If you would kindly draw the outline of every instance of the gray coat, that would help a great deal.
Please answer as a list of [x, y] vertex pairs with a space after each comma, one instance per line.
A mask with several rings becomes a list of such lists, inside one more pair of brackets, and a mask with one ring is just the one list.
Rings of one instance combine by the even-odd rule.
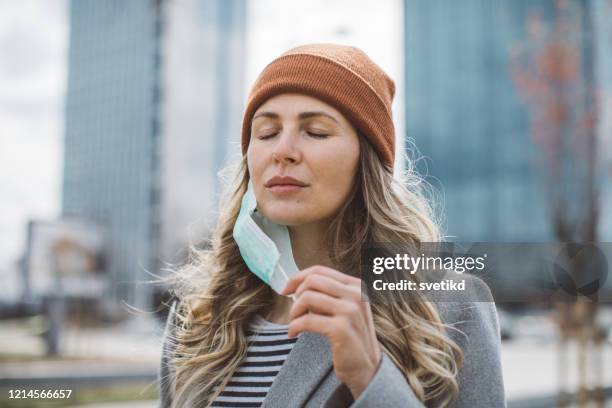
[[[421, 408], [426, 407], [417, 398], [399, 370], [385, 352], [377, 372], [368, 386], [355, 401], [348, 388], [338, 380], [333, 370], [331, 350], [325, 337], [315, 333], [305, 332], [299, 335], [298, 339], [274, 381], [262, 405], [266, 408], [321, 407], [333, 408], [340, 407], [363, 408], [396, 408], [400, 407]], [[482, 292], [490, 298], [490, 290], [481, 280], [469, 278], [469, 284], [480, 296], [462, 294], [463, 300], [437, 303], [443, 321], [459, 330], [449, 330], [448, 335], [462, 348], [464, 355], [464, 363], [457, 377], [460, 389], [458, 397], [451, 406], [455, 408], [494, 408], [506, 406], [500, 359], [500, 336], [497, 312], [493, 302], [477, 302], [472, 299], [483, 300]], [[168, 363], [168, 345], [165, 340], [162, 355], [160, 375], [160, 408], [170, 407], [171, 397], [167, 379], [170, 374]], [[168, 318], [166, 333], [173, 328]]]

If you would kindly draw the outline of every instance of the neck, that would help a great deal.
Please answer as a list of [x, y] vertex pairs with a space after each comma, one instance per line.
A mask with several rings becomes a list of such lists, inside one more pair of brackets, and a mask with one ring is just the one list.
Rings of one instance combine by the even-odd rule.
[[[321, 265], [333, 267], [328, 255], [323, 241], [325, 230], [329, 224], [323, 222], [288, 227], [290, 235], [293, 255], [296, 264], [300, 271], [314, 265]], [[274, 293], [274, 305], [266, 317], [271, 322], [282, 324], [290, 323], [289, 312], [293, 302], [291, 298], [282, 296]]]
[[323, 222], [309, 224], [289, 227], [293, 256], [296, 264], [300, 270], [302, 270], [314, 265], [319, 265], [332, 266], [330, 261], [323, 241], [325, 232], [328, 224]]

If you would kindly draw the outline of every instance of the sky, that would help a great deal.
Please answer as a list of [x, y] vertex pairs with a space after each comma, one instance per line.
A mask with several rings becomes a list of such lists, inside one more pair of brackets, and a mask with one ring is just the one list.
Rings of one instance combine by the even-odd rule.
[[[53, 219], [59, 215], [61, 203], [64, 117], [64, 99], [66, 88], [69, 26], [67, 0], [0, 0], [0, 161], [1, 165], [0, 178], [0, 279], [5, 285], [5, 293], [15, 293], [18, 287], [15, 262], [24, 251], [27, 221], [33, 219]], [[248, 4], [247, 61], [245, 93], [265, 65], [284, 51], [299, 44], [311, 42], [333, 42], [357, 46], [362, 49], [396, 81], [397, 92], [393, 110], [398, 135], [403, 133], [402, 110], [403, 105], [401, 21], [402, 17], [401, 0], [381, 0], [374, 2], [363, 0], [312, 0], [305, 2], [290, 2], [279, 0], [250, 0]]]
[[6, 275], [13, 275], [14, 261], [21, 254], [25, 241], [26, 223], [28, 219], [53, 217], [58, 213], [60, 204], [61, 178], [61, 162], [63, 130], [63, 101], [66, 79], [67, 25], [66, 4], [64, 0], [0, 0], [0, 161], [1, 165], [0, 178], [0, 235], [0, 279], [5, 285], [14, 286], [15, 281]]

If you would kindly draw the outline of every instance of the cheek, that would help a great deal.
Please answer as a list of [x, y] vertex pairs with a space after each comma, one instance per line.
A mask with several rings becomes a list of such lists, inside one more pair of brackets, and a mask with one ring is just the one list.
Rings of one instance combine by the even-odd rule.
[[344, 184], [350, 184], [353, 178], [359, 158], [359, 147], [358, 142], [353, 143], [348, 141], [344, 141], [341, 143], [333, 144], [320, 148], [316, 154], [311, 156], [315, 162], [312, 167], [318, 170], [320, 176], [326, 176], [330, 181], [334, 179], [336, 184], [344, 182]]
[[[342, 205], [350, 191], [353, 184], [359, 156], [359, 152], [355, 150], [353, 146], [344, 146], [341, 148], [322, 152], [318, 157], [317, 163], [312, 166], [316, 173], [316, 178], [319, 189], [316, 196], [319, 203], [322, 207], [338, 207]], [[337, 152], [343, 152], [339, 155]]]
[[262, 155], [253, 150], [249, 146], [249, 150], [247, 152], [247, 165], [250, 177], [255, 182], [259, 182], [260, 178], [263, 171], [263, 168], [261, 160]]

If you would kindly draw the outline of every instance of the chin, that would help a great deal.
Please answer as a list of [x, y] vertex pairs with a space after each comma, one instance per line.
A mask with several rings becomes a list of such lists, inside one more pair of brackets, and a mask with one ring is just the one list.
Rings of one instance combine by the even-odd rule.
[[279, 213], [281, 212], [265, 217], [274, 223], [289, 226], [295, 226], [304, 224], [308, 222], [308, 219], [302, 217], [297, 214], [293, 213]]
[[295, 208], [296, 206], [283, 206], [272, 205], [262, 211], [264, 216], [274, 223], [283, 225], [292, 226], [300, 225], [310, 221], [312, 217], [309, 217], [304, 208]]

